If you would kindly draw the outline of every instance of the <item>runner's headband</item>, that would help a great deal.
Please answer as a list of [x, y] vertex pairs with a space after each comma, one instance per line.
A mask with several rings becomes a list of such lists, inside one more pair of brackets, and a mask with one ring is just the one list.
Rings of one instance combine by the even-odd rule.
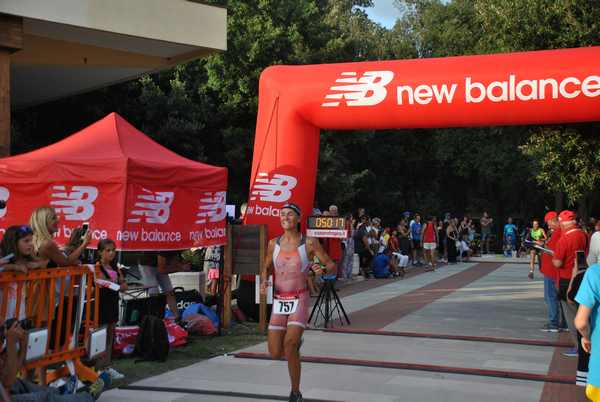
[[291, 204], [286, 204], [280, 209], [290, 209], [294, 211], [298, 216], [301, 216], [301, 209], [296, 204], [290, 203]]

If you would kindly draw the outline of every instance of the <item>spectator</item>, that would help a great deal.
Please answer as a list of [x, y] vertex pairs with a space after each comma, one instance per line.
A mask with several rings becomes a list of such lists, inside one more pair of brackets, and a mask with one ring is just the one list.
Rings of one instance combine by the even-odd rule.
[[358, 208], [357, 212], [357, 216], [359, 223], [361, 222], [361, 218], [366, 215], [366, 212], [364, 208]]
[[[548, 312], [548, 321], [541, 330], [545, 332], [552, 332], [556, 333], [560, 331], [560, 327], [567, 324], [559, 323], [560, 317], [560, 306], [555, 283], [555, 279], [558, 273], [552, 262], [552, 256], [548, 254], [544, 253], [540, 256], [541, 262], [541, 272], [544, 277], [544, 298]], [[551, 211], [546, 214], [544, 218], [549, 230], [549, 240], [545, 243], [545, 247], [553, 251], [555, 250], [561, 235], [561, 230], [558, 220], [558, 216], [555, 211]]]
[[[0, 245], [0, 252], [2, 256], [7, 256], [12, 254], [13, 256], [8, 262], [1, 266], [2, 271], [10, 271], [20, 273], [27, 273], [29, 269], [39, 268], [41, 264], [33, 260], [33, 233], [29, 226], [23, 225], [21, 226], [12, 226], [7, 228]], [[11, 282], [6, 288], [6, 296], [2, 295], [2, 291], [0, 291], [0, 301], [7, 299], [7, 306], [6, 319], [16, 317], [17, 295], [18, 288], [16, 282]], [[25, 288], [23, 288], [20, 299], [19, 306], [18, 319], [21, 320], [26, 317], [26, 299]]]
[[587, 378], [586, 395], [590, 401], [596, 402], [600, 401], [600, 354], [592, 352], [592, 345], [596, 345], [597, 348], [600, 343], [600, 316], [599, 312], [600, 300], [600, 264], [593, 264], [587, 271], [575, 298], [575, 300], [579, 305], [575, 319], [574, 324], [581, 337], [580, 347], [587, 353], [592, 353], [589, 360], [589, 370]]
[[448, 222], [448, 227], [446, 228], [447, 248], [447, 255], [449, 264], [457, 264], [457, 250], [456, 245], [458, 238], [458, 233], [455, 225], [455, 221], [451, 218]]
[[561, 236], [557, 244], [553, 259], [553, 265], [558, 269], [558, 277], [557, 286], [562, 308], [574, 345], [578, 346], [577, 332], [573, 323], [577, 309], [574, 305], [573, 301], [569, 302], [568, 294], [571, 289], [573, 281], [577, 273], [576, 256], [577, 251], [585, 251], [587, 248], [587, 235], [576, 225], [576, 216], [574, 212], [565, 210], [560, 213], [558, 217], [561, 229]]
[[428, 264], [427, 270], [435, 271], [436, 265], [436, 255], [435, 251], [437, 247], [437, 235], [435, 219], [434, 217], [429, 217], [427, 221], [423, 226], [421, 237], [422, 241], [422, 245], [426, 264]]
[[419, 214], [415, 214], [414, 219], [410, 224], [411, 247], [413, 256], [413, 265], [418, 266], [422, 265], [419, 258], [420, 258], [419, 254], [422, 248], [421, 236], [422, 230], [421, 218]]
[[439, 260], [443, 263], [447, 262], [447, 258], [446, 237], [446, 232], [445, 228], [446, 222], [439, 220], [441, 221], [437, 221], [437, 228], [436, 226], [438, 245], [438, 252]]
[[591, 237], [589, 245], [589, 252], [587, 258], [588, 267], [593, 265], [600, 262], [600, 231], [595, 230]]
[[90, 402], [96, 400], [102, 392], [110, 383], [110, 377], [103, 375], [89, 388], [89, 393], [86, 392], [68, 395], [60, 395], [57, 389], [34, 384], [24, 379], [18, 378], [17, 374], [21, 371], [27, 349], [27, 333], [20, 327], [19, 323], [15, 321], [8, 328], [5, 322], [1, 324], [2, 328], [0, 335], [0, 379], [5, 389], [9, 391], [12, 402]]
[[480, 219], [481, 231], [481, 252], [483, 255], [485, 247], [485, 251], [489, 255], [489, 248], [491, 236], [491, 228], [493, 223], [493, 219], [489, 216], [488, 212], [484, 212], [482, 218]]
[[463, 238], [458, 241], [456, 245], [457, 247], [458, 254], [461, 262], [468, 261], [469, 261], [471, 256], [472, 256], [472, 251], [468, 243], [467, 244], [468, 235], [464, 235]]
[[503, 234], [505, 249], [505, 253], [507, 249], [516, 251], [517, 241], [517, 227], [513, 223], [512, 217], [508, 217], [507, 223], [504, 227]]
[[53, 236], [58, 230], [58, 217], [53, 209], [49, 207], [42, 207], [35, 210], [32, 214], [30, 220], [30, 225], [33, 231], [33, 240], [34, 254], [41, 260], [46, 262], [47, 268], [51, 268], [65, 266], [79, 265], [81, 255], [91, 240], [91, 231], [88, 229], [84, 235], [81, 245], [74, 250], [67, 256], [63, 253], [55, 242]]
[[206, 248], [204, 259], [204, 272], [207, 272], [208, 288], [208, 293], [213, 296], [218, 293], [218, 286], [219, 274], [220, 258], [221, 254], [220, 250], [220, 246], [211, 246]]
[[463, 240], [465, 236], [468, 236], [469, 232], [470, 221], [469, 216], [465, 215], [460, 223], [459, 228], [459, 238]]
[[390, 232], [390, 228], [384, 228], [379, 238], [379, 246], [378, 253], [382, 253], [389, 245], [390, 236], [391, 236]]
[[398, 267], [395, 261], [392, 257], [391, 250], [388, 248], [382, 252], [377, 254], [373, 261], [373, 271], [374, 277], [379, 279], [392, 277], [398, 276], [401, 269]]
[[374, 254], [373, 250], [370, 248], [369, 239], [370, 234], [368, 223], [369, 217], [363, 214], [360, 218], [360, 223], [354, 235], [354, 247], [359, 256], [360, 262], [360, 273], [366, 280], [369, 276], [370, 264]]
[[[539, 227], [539, 221], [534, 219], [532, 223], [532, 227], [528, 233], [528, 238], [532, 241], [539, 245], [543, 245], [546, 240], [547, 240], [547, 236], [543, 228]], [[530, 251], [530, 267], [528, 277], [532, 281], [534, 277], [534, 267], [536, 258], [539, 254], [533, 247]]]
[[395, 258], [396, 265], [398, 266], [400, 276], [403, 277], [405, 274], [405, 269], [407, 268], [409, 260], [409, 257], [398, 252], [393, 252], [392, 254], [393, 258]]
[[511, 257], [515, 255], [516, 253], [515, 245], [516, 243], [513, 236], [513, 235], [508, 234], [510, 235], [505, 236], [505, 240], [503, 249], [504, 251], [504, 256], [507, 257]]
[[396, 253], [400, 252], [400, 245], [398, 235], [398, 231], [394, 229], [391, 233], [390, 238], [389, 236], [388, 246], [393, 254]]
[[163, 251], [161, 252], [149, 252], [138, 255], [138, 259], [137, 263], [142, 277], [142, 281], [145, 287], [149, 288], [149, 295], [164, 294], [170, 311], [173, 313], [176, 321], [180, 320], [178, 309], [172, 283], [169, 274], [171, 273], [190, 270], [190, 264], [182, 261], [179, 251]]
[[403, 218], [400, 222], [398, 226], [398, 232], [400, 248], [400, 252], [402, 255], [409, 256], [410, 254], [410, 233], [405, 219]]
[[345, 278], [350, 279], [352, 278], [352, 272], [354, 260], [354, 241], [353, 241], [355, 222], [356, 222], [350, 213], [346, 215], [346, 223], [347, 237], [343, 243], [345, 245], [342, 266], [341, 270], [344, 274]]
[[[119, 292], [125, 291], [128, 287], [125, 281], [125, 277], [122, 271], [118, 268], [116, 260], [116, 245], [114, 241], [110, 239], [103, 239], [99, 241], [97, 248], [97, 256], [98, 260], [96, 264], [98, 274], [102, 280], [107, 281], [104, 285], [100, 285], [99, 294], [100, 299], [99, 316], [99, 325], [107, 325], [107, 346], [106, 353], [96, 363], [96, 369], [104, 369], [110, 375], [111, 379], [120, 379], [125, 376], [116, 370], [108, 367], [112, 359], [112, 351], [116, 324], [119, 320]], [[110, 289], [108, 282], [120, 286], [118, 291]]]
[[[34, 257], [39, 260], [43, 267], [50, 268], [73, 266], [81, 264], [80, 259], [82, 254], [91, 240], [91, 232], [89, 228], [83, 236], [81, 244], [67, 256], [60, 248], [54, 240], [53, 236], [58, 230], [59, 219], [53, 208], [49, 207], [40, 207], [33, 212], [30, 218], [30, 226], [33, 231], [33, 241]], [[50, 298], [48, 294], [48, 297], [41, 297], [45, 304], [41, 306], [41, 311], [46, 312], [50, 309], [50, 318], [56, 317], [55, 306], [48, 306]], [[41, 295], [51, 292], [56, 292], [56, 288], [52, 290], [46, 287], [40, 287], [36, 283], [33, 290]], [[34, 298], [33, 309], [37, 309], [40, 298]], [[50, 345], [52, 348], [54, 339], [52, 337], [55, 333], [54, 328], [52, 328], [51, 340]], [[70, 282], [69, 278], [65, 278], [65, 287], [70, 286]], [[53, 326], [57, 325], [57, 320], [53, 320]], [[56, 285], [61, 286], [58, 280]]]

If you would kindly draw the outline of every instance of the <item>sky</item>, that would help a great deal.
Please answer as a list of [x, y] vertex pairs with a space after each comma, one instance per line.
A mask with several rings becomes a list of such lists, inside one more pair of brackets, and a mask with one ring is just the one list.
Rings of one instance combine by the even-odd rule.
[[398, 9], [394, 5], [394, 0], [373, 0], [374, 7], [365, 9], [369, 17], [369, 18], [387, 28], [392, 28], [396, 20], [400, 14]]

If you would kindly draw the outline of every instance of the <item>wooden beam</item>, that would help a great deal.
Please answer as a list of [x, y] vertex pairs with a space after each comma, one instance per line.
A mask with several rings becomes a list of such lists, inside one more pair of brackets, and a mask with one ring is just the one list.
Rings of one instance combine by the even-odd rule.
[[23, 21], [22, 17], [18, 17], [5, 14], [0, 14], [0, 47], [11, 50], [12, 52], [23, 49]]
[[4, 14], [0, 14], [0, 157], [4, 157], [10, 155], [11, 138], [11, 108], [10, 85], [10, 70], [11, 62], [10, 55], [14, 52], [23, 48], [23, 18]]
[[11, 139], [11, 109], [10, 86], [10, 50], [5, 48], [0, 48], [0, 157], [4, 157], [10, 155]]

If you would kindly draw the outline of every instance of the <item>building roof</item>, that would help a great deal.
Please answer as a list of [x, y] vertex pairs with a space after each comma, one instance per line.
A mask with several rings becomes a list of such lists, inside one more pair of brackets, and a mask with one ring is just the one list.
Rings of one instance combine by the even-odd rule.
[[227, 12], [224, 8], [187, 0], [56, 0], [9, 0], [0, 2], [0, 13], [23, 18], [24, 46], [11, 55], [11, 98], [13, 108], [21, 108], [92, 90], [137, 77], [143, 74], [166, 69], [183, 62], [203, 57], [217, 51], [225, 51], [227, 46]]

